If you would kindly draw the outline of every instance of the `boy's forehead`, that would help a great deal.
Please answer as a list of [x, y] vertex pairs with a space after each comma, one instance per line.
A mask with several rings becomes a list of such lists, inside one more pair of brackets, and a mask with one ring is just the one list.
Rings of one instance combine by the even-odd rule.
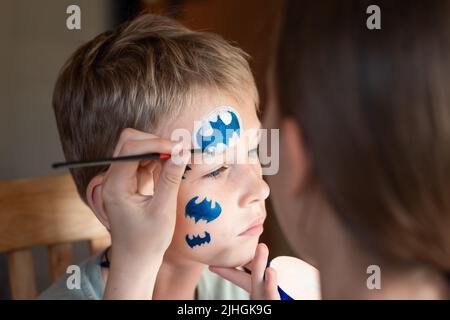
[[179, 129], [188, 130], [191, 136], [197, 128], [199, 122], [203, 121], [209, 116], [225, 108], [234, 111], [239, 118], [242, 129], [259, 127], [259, 121], [256, 114], [256, 107], [252, 98], [249, 96], [242, 99], [236, 99], [229, 95], [221, 93], [203, 93], [193, 97], [191, 105], [187, 106], [181, 110], [179, 116], [173, 121], [166, 122], [161, 128], [164, 136], [170, 137], [173, 131]]

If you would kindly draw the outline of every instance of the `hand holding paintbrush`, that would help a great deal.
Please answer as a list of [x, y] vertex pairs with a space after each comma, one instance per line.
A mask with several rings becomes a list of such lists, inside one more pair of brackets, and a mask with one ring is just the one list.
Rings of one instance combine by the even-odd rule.
[[[150, 134], [132, 129], [126, 129], [120, 137], [112, 158], [89, 161], [72, 162], [61, 164], [55, 164], [54, 167], [79, 167], [97, 165], [111, 164], [106, 172], [98, 174], [90, 179], [85, 191], [86, 201], [91, 209], [110, 232], [113, 242], [110, 252], [110, 270], [104, 293], [104, 299], [147, 299], [152, 297], [156, 277], [164, 255], [172, 239], [175, 227], [178, 190], [190, 153], [183, 149], [182, 144], [160, 138]], [[158, 179], [154, 183], [154, 193], [150, 196], [140, 192], [139, 181], [148, 180], [148, 176], [142, 166], [143, 160], [154, 159], [162, 159], [177, 156], [182, 161], [163, 161]]]

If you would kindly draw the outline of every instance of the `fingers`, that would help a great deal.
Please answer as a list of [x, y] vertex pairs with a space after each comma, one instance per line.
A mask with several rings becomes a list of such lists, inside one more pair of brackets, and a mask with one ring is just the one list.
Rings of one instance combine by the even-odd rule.
[[145, 196], [152, 196], [154, 193], [154, 172], [149, 168], [148, 167], [152, 166], [151, 164], [146, 167], [139, 166], [137, 173], [137, 191], [140, 195]]
[[[113, 154], [114, 157], [121, 156], [135, 155], [145, 153], [170, 153], [176, 144], [176, 142], [160, 138], [152, 134], [136, 130], [131, 128], [126, 128], [121, 134]], [[141, 161], [129, 161], [112, 163], [109, 168], [104, 178], [109, 180], [109, 185], [113, 186], [110, 191], [114, 194], [125, 195], [123, 194], [133, 195], [138, 192], [138, 185], [142, 186], [139, 177], [143, 172], [145, 176], [145, 170], [138, 170], [149, 165], [149, 160]], [[148, 194], [148, 187], [143, 194]]]
[[266, 268], [269, 253], [268, 248], [264, 243], [260, 243], [257, 247], [250, 267], [252, 271], [251, 275], [243, 271], [238, 270], [234, 268], [209, 267], [210, 271], [211, 271], [226, 279], [250, 293], [252, 300], [260, 300], [264, 299], [269, 300], [279, 300], [277, 273], [274, 269], [270, 267]]
[[158, 178], [158, 182], [155, 191], [155, 203], [163, 204], [170, 203], [176, 205], [179, 187], [186, 167], [186, 165], [191, 156], [191, 152], [183, 148], [182, 144], [177, 144], [173, 150], [171, 158], [164, 163]]
[[234, 268], [211, 267], [209, 267], [209, 270], [215, 273], [238, 286], [250, 293], [252, 288], [251, 281], [251, 276], [245, 272], [243, 271], [238, 270]]
[[277, 274], [274, 268], [268, 267], [265, 272], [264, 293], [264, 299], [267, 300], [280, 300], [280, 296], [278, 290], [278, 285]]
[[255, 256], [252, 263], [251, 284], [252, 282], [252, 299], [260, 300], [264, 298], [264, 275], [267, 264], [268, 257], [269, 253], [268, 248], [263, 242], [257, 245]]
[[252, 270], [252, 266], [253, 260], [251, 260], [251, 261], [244, 265], [243, 266], [244, 269], [246, 269], [251, 272]]
[[132, 140], [146, 140], [150, 139], [157, 138], [155, 135], [141, 131], [131, 128], [127, 128], [122, 131], [120, 135], [114, 151], [113, 153], [113, 157], [117, 157], [119, 154], [125, 143]]
[[[132, 188], [136, 189], [136, 173], [139, 166], [139, 161], [126, 161], [122, 162], [118, 162], [112, 163], [108, 171], [108, 176], [116, 187], [122, 192], [127, 191], [135, 192], [137, 190], [128, 190]], [[175, 143], [169, 140], [157, 138], [142, 140], [131, 140], [124, 143], [118, 155], [119, 156], [135, 155], [145, 153], [170, 153]]]

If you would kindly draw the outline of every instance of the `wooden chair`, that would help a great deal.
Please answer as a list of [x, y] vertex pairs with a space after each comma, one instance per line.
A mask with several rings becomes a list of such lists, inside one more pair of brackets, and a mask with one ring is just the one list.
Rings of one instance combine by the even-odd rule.
[[82, 202], [77, 193], [75, 185], [70, 175], [55, 176], [0, 182], [0, 252], [5, 252], [7, 256], [12, 299], [36, 299], [37, 294], [31, 249], [34, 246], [47, 246], [51, 281], [55, 280], [65, 272], [68, 265], [74, 264], [71, 242], [89, 240], [91, 253], [94, 254], [110, 245], [110, 235], [87, 206]]

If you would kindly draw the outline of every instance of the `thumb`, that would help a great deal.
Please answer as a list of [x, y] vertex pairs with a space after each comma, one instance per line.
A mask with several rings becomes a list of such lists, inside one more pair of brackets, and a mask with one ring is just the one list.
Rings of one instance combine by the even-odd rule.
[[177, 197], [180, 184], [188, 161], [190, 157], [190, 153], [188, 150], [184, 149], [181, 143], [174, 146], [172, 153], [171, 158], [166, 161], [163, 165], [158, 181], [155, 191], [154, 201], [155, 199], [159, 203], [165, 203], [163, 204], [171, 203], [176, 204]]

